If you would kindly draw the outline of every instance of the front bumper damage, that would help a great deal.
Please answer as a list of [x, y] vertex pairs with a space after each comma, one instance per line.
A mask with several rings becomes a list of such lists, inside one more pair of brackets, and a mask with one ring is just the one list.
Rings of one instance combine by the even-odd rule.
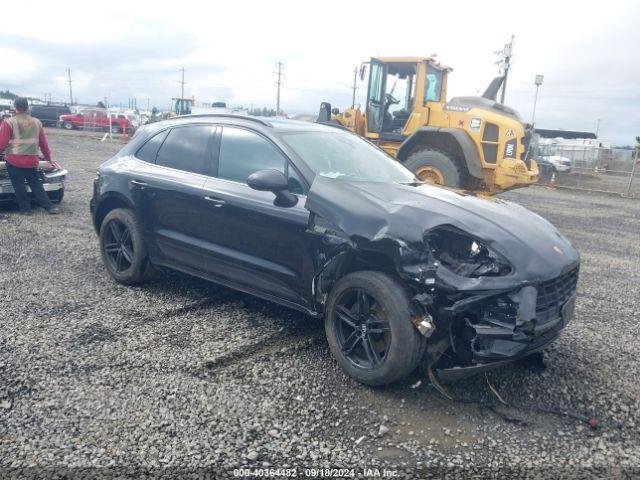
[[443, 347], [428, 359], [442, 382], [453, 381], [509, 363], [540, 351], [557, 338], [562, 330], [573, 317], [579, 268], [576, 264], [557, 278], [522, 287], [514, 291], [496, 294], [476, 295], [470, 300], [465, 298], [444, 309], [441, 319], [446, 319], [439, 326], [446, 330], [445, 341], [447, 351]]

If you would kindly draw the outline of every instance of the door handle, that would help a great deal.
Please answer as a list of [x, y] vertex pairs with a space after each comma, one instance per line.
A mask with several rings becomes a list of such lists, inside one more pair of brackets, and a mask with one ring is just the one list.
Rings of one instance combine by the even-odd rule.
[[132, 180], [129, 182], [132, 188], [143, 189], [147, 188], [148, 186], [148, 184], [147, 183], [135, 180]]
[[209, 202], [213, 204], [214, 207], [219, 208], [225, 205], [226, 203], [224, 200], [209, 196], [205, 196], [204, 199]]

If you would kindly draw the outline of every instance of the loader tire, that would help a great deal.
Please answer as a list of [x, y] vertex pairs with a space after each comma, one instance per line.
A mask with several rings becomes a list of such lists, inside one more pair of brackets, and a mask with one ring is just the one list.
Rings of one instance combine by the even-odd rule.
[[453, 188], [466, 188], [466, 173], [455, 159], [440, 151], [428, 148], [422, 148], [412, 152], [405, 162], [405, 166], [414, 172], [418, 177], [427, 182], [447, 186]]

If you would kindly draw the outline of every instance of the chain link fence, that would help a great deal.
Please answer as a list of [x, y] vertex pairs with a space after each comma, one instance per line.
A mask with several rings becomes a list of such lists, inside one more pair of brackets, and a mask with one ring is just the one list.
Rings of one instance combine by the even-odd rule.
[[598, 147], [586, 145], [556, 145], [549, 146], [540, 146], [536, 158], [540, 171], [540, 178], [539, 183], [547, 185], [553, 180], [558, 187], [570, 188], [589, 191], [612, 193], [635, 198], [640, 198], [640, 160], [637, 150], [629, 149]]

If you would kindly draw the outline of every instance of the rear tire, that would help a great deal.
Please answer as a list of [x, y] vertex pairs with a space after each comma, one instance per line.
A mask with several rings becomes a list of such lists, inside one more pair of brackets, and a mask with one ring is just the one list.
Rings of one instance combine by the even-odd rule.
[[117, 282], [128, 285], [142, 283], [153, 276], [154, 270], [149, 260], [147, 251], [141, 228], [133, 212], [129, 209], [119, 208], [110, 211], [105, 217], [101, 225], [99, 234], [101, 255], [108, 272]]
[[[347, 275], [338, 281], [330, 293], [326, 308], [325, 321], [325, 330], [329, 346], [333, 355], [345, 373], [361, 383], [372, 386], [386, 385], [403, 379], [415, 370], [423, 356], [426, 339], [417, 332], [410, 319], [410, 302], [404, 289], [394, 280], [386, 274], [375, 271], [358, 271]], [[349, 308], [349, 296], [355, 295], [353, 302], [359, 303], [360, 292], [364, 292], [368, 297], [366, 315], [359, 317], [357, 305]], [[363, 333], [360, 324], [354, 327], [347, 325], [355, 318], [369, 318], [373, 321]], [[351, 341], [352, 334], [362, 335], [361, 340]], [[372, 349], [377, 362], [368, 362]], [[368, 345], [372, 348], [367, 352], [364, 338], [369, 335]], [[347, 321], [343, 320], [346, 312]]]
[[65, 121], [62, 125], [65, 130], [73, 130], [74, 128], [73, 122]]
[[[437, 170], [442, 178], [442, 184], [449, 187], [456, 188], [466, 188], [466, 176], [464, 171], [455, 160], [448, 155], [440, 151], [428, 148], [421, 148], [411, 153], [405, 162], [405, 166], [415, 173], [420, 176], [420, 170]], [[440, 183], [439, 181], [433, 183]]]

